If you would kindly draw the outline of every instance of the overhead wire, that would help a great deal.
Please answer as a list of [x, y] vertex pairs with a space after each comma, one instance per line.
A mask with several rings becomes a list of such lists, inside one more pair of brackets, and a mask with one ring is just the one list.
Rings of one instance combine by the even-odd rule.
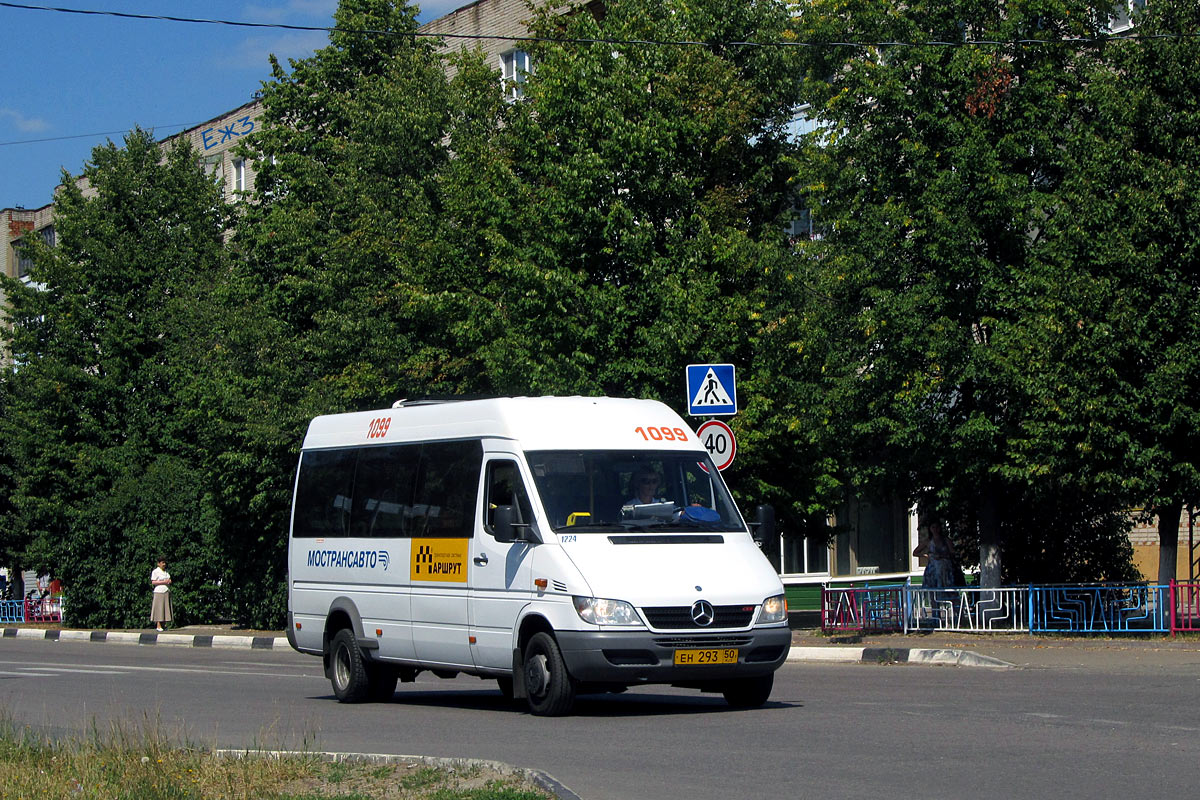
[[[199, 18], [160, 14], [147, 14], [117, 11], [46, 6], [0, 0], [0, 7], [14, 9], [123, 19], [294, 31], [459, 40], [575, 44], [593, 44], [631, 46], [642, 45], [705, 47], [820, 48], [827, 47], [850, 48], [889, 48], [1062, 45], [1091, 45], [1112, 42], [1192, 39], [1200, 38], [1200, 32], [1159, 34], [1120, 33], [1096, 37], [1065, 37], [1057, 39], [976, 39], [908, 41], [790, 41], [768, 42], [744, 41], [711, 42], [686, 40], [594, 38], [525, 36], [478, 33], [469, 34], [425, 31], [405, 31], [345, 28], [336, 26], [303, 25], [275, 22], [256, 22], [215, 18]], [[118, 135], [126, 131], [108, 131], [88, 134], [0, 142], [0, 146], [7, 146], [48, 142], [105, 135]], [[170, 128], [188, 128], [191, 124], [156, 126]]]
[[714, 47], [811, 48], [838, 47], [856, 48], [1063, 45], [1088, 45], [1112, 42], [1194, 39], [1200, 38], [1200, 32], [1147, 34], [1127, 33], [1048, 39], [1027, 38], [900, 41], [779, 41], [775, 42], [671, 40], [524, 36], [478, 33], [460, 33], [346, 28], [335, 26], [315, 26], [273, 22], [256, 22], [211, 18], [199, 18], [90, 9], [69, 8], [0, 1], [0, 7], [15, 9], [152, 21], [162, 21], [262, 29], [439, 39], [576, 44], [683, 46]]

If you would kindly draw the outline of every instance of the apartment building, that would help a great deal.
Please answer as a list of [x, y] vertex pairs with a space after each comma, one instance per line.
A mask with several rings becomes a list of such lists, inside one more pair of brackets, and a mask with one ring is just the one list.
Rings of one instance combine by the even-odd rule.
[[[181, 139], [190, 141], [208, 172], [225, 187], [226, 198], [231, 201], [247, 196], [253, 185], [254, 170], [252, 165], [232, 152], [237, 144], [257, 129], [262, 112], [261, 102], [253, 101], [199, 125], [161, 140], [163, 147], [168, 148]], [[0, 208], [0, 268], [6, 276], [23, 279], [27, 278], [30, 262], [20, 254], [20, 245], [29, 235], [37, 235], [53, 245], [55, 236], [52, 202], [37, 209]], [[85, 194], [88, 190], [85, 180], [79, 179]], [[4, 303], [4, 297], [0, 293], [0, 309]]]

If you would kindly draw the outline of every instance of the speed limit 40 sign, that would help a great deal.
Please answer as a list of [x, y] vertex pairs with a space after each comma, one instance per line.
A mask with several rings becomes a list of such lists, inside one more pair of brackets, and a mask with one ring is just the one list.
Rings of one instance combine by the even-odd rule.
[[729, 467], [733, 461], [736, 453], [736, 444], [733, 432], [727, 424], [718, 420], [711, 420], [702, 424], [697, 430], [697, 435], [718, 469], [722, 471]]

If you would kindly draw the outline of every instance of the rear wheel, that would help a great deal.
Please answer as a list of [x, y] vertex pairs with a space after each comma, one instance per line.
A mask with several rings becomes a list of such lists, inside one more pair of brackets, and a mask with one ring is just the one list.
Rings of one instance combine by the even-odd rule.
[[755, 708], [764, 705], [769, 697], [773, 687], [773, 674], [759, 677], [739, 679], [729, 682], [723, 690], [723, 695], [729, 705], [736, 708]]
[[539, 632], [532, 637], [526, 646], [524, 656], [524, 674], [528, 705], [532, 713], [539, 716], [557, 716], [567, 714], [573, 705], [576, 689], [575, 680], [569, 675], [556, 640], [549, 633]]
[[368, 697], [369, 681], [365, 661], [353, 631], [345, 627], [336, 633], [331, 644], [331, 656], [330, 675], [332, 687], [338, 700], [344, 703], [359, 703]]

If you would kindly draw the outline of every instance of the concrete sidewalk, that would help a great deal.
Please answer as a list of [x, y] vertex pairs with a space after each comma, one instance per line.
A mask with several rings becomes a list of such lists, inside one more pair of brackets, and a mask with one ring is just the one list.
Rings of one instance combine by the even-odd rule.
[[[863, 648], [865, 661], [888, 663], [921, 661], [925, 663], [956, 663], [961, 666], [1008, 666], [1022, 668], [1078, 668], [1100, 664], [1113, 669], [1133, 669], [1162, 667], [1193, 669], [1200, 675], [1200, 637], [1192, 635], [1130, 634], [1117, 636], [1083, 636], [1011, 634], [980, 634], [947, 632], [874, 634], [826, 634], [818, 629], [795, 629], [792, 638], [792, 654], [803, 653], [807, 660], [819, 660], [824, 650], [840, 652], [848, 648]], [[929, 662], [930, 651], [943, 654]], [[950, 661], [959, 654], [964, 657], [962, 661]]]

